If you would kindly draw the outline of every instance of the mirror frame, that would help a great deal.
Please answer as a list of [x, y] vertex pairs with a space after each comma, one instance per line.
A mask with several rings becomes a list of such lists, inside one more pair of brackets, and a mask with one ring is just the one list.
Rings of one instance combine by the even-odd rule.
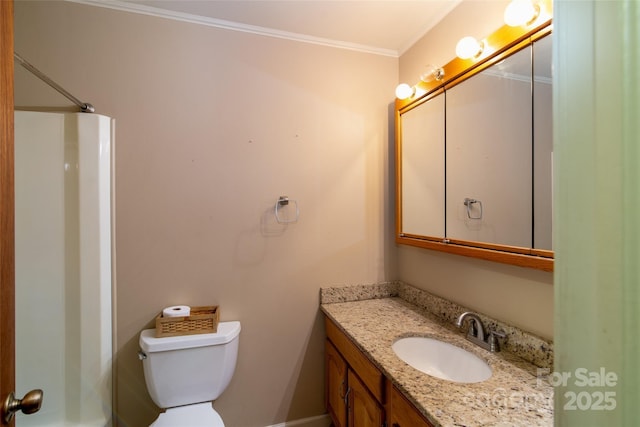
[[395, 135], [396, 195], [395, 199], [396, 229], [396, 243], [514, 265], [552, 272], [554, 267], [554, 252], [550, 250], [518, 247], [480, 242], [422, 236], [402, 233], [402, 142], [401, 115], [438, 94], [444, 89], [448, 89], [477, 74], [536, 41], [550, 34], [552, 30], [551, 1], [541, 1], [539, 15], [530, 25], [519, 27], [512, 27], [505, 25], [484, 39], [484, 49], [479, 57], [465, 60], [456, 57], [443, 67], [444, 79], [426, 83], [422, 81], [415, 85], [415, 95], [403, 100], [395, 99]]

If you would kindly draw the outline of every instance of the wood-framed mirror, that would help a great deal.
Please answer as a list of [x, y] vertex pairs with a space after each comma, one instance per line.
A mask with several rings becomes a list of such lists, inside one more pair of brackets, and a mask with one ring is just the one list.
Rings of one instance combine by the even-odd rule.
[[549, 3], [541, 2], [543, 9], [534, 22], [521, 27], [504, 26], [483, 40], [484, 51], [473, 59], [454, 59], [441, 69], [443, 76], [428, 83], [420, 81], [411, 97], [396, 102], [396, 243], [549, 271], [553, 270], [552, 225], [552, 141], [551, 16]]

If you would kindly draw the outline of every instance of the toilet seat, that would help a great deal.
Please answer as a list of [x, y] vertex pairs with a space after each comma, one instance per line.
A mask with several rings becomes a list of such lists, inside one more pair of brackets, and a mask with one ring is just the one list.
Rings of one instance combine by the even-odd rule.
[[160, 414], [158, 418], [152, 423], [150, 427], [224, 427], [223, 421], [219, 414], [213, 409], [211, 401], [202, 403], [182, 406], [167, 409], [166, 412]]

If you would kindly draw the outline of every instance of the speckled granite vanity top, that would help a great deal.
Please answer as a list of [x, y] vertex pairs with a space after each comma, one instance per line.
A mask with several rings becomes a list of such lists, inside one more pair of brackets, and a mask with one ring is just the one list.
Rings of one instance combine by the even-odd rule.
[[[339, 302], [331, 298], [321, 298], [321, 310], [340, 327], [374, 363], [435, 426], [553, 426], [553, 389], [539, 373], [546, 371], [507, 351], [491, 353], [467, 341], [463, 333], [447, 322], [402, 298], [391, 296], [378, 295], [373, 299]], [[488, 363], [493, 372], [491, 378], [480, 383], [462, 384], [439, 379], [423, 373], [411, 367], [398, 358], [392, 349], [393, 341], [406, 336], [426, 336], [448, 342], [475, 354]]]

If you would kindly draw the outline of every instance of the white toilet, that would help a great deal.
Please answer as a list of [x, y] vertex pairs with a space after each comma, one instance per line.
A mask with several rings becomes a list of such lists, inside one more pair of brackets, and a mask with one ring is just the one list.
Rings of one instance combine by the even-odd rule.
[[229, 384], [235, 370], [241, 326], [239, 321], [219, 322], [216, 333], [155, 338], [155, 329], [145, 330], [141, 332], [139, 341], [146, 385], [152, 400], [161, 408], [166, 409], [150, 426], [157, 427], [225, 427], [222, 419], [214, 409], [211, 402], [219, 397]]

